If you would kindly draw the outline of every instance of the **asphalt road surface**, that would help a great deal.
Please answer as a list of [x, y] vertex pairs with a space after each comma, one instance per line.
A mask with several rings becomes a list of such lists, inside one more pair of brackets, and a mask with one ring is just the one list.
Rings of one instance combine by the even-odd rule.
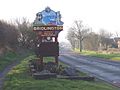
[[102, 80], [103, 80], [116, 86], [120, 87], [120, 62], [111, 61], [106, 59], [97, 58], [88, 56], [83, 56], [76, 53], [70, 52], [72, 51], [64, 50], [59, 52], [61, 53], [60, 54], [59, 59], [60, 61], [65, 63], [66, 64], [67, 64], [77, 69], [78, 70], [82, 71], [89, 74], [90, 75]]

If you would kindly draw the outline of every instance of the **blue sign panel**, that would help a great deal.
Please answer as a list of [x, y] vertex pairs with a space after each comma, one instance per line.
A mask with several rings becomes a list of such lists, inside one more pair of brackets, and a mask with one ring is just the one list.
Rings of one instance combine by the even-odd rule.
[[62, 26], [63, 24], [63, 22], [61, 20], [61, 16], [60, 11], [56, 12], [52, 10], [48, 7], [46, 8], [44, 8], [46, 9], [41, 12], [38, 12], [36, 15], [36, 19], [34, 21], [33, 26]]

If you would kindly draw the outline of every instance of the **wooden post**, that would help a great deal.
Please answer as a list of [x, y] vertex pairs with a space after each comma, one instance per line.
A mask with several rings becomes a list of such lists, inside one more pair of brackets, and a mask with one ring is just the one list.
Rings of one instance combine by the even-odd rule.
[[39, 70], [40, 65], [43, 69], [43, 57], [41, 55], [38, 60], [37, 58], [36, 64], [37, 66], [37, 70]]
[[55, 42], [58, 42], [58, 38], [56, 36], [55, 38]]
[[55, 62], [58, 66], [58, 56], [55, 56]]

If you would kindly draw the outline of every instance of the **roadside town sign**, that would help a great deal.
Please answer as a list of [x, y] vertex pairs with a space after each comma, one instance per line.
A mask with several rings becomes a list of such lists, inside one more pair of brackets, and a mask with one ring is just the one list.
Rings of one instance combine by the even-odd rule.
[[59, 48], [58, 35], [63, 29], [63, 24], [64, 24], [61, 20], [61, 16], [60, 11], [56, 12], [52, 10], [48, 7], [46, 7], [45, 10], [42, 11], [37, 13], [36, 16], [36, 17], [33, 23], [33, 31], [35, 31], [37, 35], [38, 36], [36, 42], [37, 40], [36, 46], [35, 44], [36, 48], [36, 55], [40, 58], [40, 62], [43, 63], [43, 57], [55, 57], [55, 61], [58, 65]]
[[42, 11], [37, 13], [36, 16], [36, 17], [33, 23], [33, 31], [37, 31], [43, 36], [54, 36], [58, 35], [59, 32], [63, 30], [63, 22], [61, 20], [61, 16], [60, 11], [56, 12], [52, 10], [48, 7], [46, 7], [45, 10]]

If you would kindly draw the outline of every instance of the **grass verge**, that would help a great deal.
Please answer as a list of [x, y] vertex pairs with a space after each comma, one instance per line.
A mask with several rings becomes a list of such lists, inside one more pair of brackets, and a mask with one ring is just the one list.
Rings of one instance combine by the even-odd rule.
[[13, 68], [14, 69], [10, 71], [6, 77], [6, 79], [4, 85], [3, 90], [116, 90], [118, 89], [108, 84], [101, 82], [92, 82], [77, 80], [72, 80], [58, 79], [54, 79], [40, 80], [36, 80], [31, 77], [28, 73], [28, 62], [30, 59], [34, 59], [36, 57], [34, 56], [30, 56], [26, 58], [21, 62], [21, 63]]
[[7, 66], [12, 62], [16, 61], [19, 56], [18, 54], [11, 52], [7, 52], [5, 55], [0, 57], [0, 71], [3, 71], [6, 66]]
[[7, 66], [14, 62], [18, 61], [31, 53], [32, 52], [30, 52], [26, 50], [25, 53], [18, 53], [12, 52], [8, 52], [4, 55], [0, 57], [0, 72], [4, 70]]
[[83, 52], [79, 52], [79, 50], [77, 49], [74, 51], [83, 55], [86, 55], [100, 58], [108, 59], [118, 61], [120, 61], [120, 54], [110, 54], [104, 53], [100, 53], [93, 51], [84, 51], [83, 49]]

